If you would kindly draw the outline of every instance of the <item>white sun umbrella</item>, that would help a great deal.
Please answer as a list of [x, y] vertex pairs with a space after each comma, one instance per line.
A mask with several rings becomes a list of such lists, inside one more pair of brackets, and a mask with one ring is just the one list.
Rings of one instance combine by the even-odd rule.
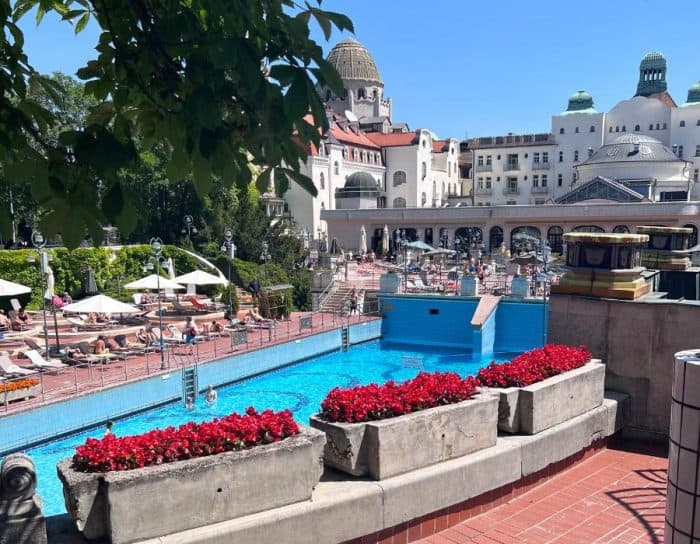
[[360, 255], [364, 255], [367, 251], [367, 246], [366, 231], [364, 225], [362, 225], [360, 231], [360, 242], [359, 251]]
[[170, 280], [164, 277], [160, 277], [156, 274], [152, 274], [148, 276], [124, 285], [124, 288], [132, 290], [157, 290], [160, 286], [160, 289], [168, 289], [181, 290], [186, 288], [184, 286], [172, 280]]
[[55, 279], [53, 271], [48, 265], [45, 272], [46, 274], [46, 290], [44, 294], [44, 298], [48, 300], [52, 300], [55, 293]]
[[31, 292], [31, 288], [20, 284], [5, 280], [0, 279], [0, 297], [5, 297], [14, 296]]
[[79, 313], [94, 313], [117, 314], [121, 314], [140, 313], [142, 310], [130, 305], [121, 302], [108, 296], [99, 294], [82, 300], [81, 301], [69, 304], [63, 307], [64, 311]]
[[201, 270], [195, 270], [195, 271], [176, 277], [174, 280], [181, 284], [187, 285], [187, 293], [192, 294], [196, 293], [196, 285], [224, 285], [228, 282], [224, 279]]
[[[172, 281], [176, 281], [175, 278], [176, 275], [172, 257], [168, 257], [166, 267], [165, 267], [167, 271], [168, 279]], [[173, 299], [175, 293], [173, 289], [165, 289], [166, 298]]]

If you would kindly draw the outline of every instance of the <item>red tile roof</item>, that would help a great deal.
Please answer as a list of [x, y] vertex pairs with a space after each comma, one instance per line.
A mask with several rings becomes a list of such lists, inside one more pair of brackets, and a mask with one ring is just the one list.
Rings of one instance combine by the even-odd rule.
[[666, 90], [661, 93], [657, 93], [649, 95], [649, 98], [656, 98], [667, 106], [671, 109], [678, 107], [674, 100], [671, 96]]
[[448, 141], [446, 140], [434, 140], [432, 149], [434, 153], [440, 153], [444, 152], [448, 150]]
[[337, 123], [334, 123], [330, 130], [330, 134], [339, 141], [345, 143], [373, 149], [379, 149], [379, 145], [369, 138], [362, 132], [358, 133], [351, 129], [345, 130]]
[[386, 134], [378, 132], [369, 132], [365, 135], [376, 144], [382, 147], [407, 146], [417, 144], [416, 134], [413, 132], [394, 133]]

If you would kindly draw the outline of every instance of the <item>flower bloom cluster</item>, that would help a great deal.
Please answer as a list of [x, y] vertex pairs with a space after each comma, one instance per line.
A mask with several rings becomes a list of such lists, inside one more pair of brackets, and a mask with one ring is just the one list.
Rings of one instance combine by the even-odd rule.
[[35, 379], [23, 379], [15, 381], [6, 383], [0, 383], [0, 393], [9, 392], [17, 390], [29, 388], [38, 385], [39, 381]]
[[101, 439], [88, 439], [85, 444], [78, 447], [73, 458], [74, 466], [77, 470], [88, 472], [122, 471], [181, 460], [218, 454], [224, 452], [248, 449], [258, 445], [276, 442], [299, 433], [299, 428], [288, 409], [277, 413], [267, 409], [260, 413], [250, 406], [244, 416], [234, 413], [223, 418], [201, 423], [188, 422], [177, 428], [156, 429], [141, 435], [120, 437], [108, 435]]
[[389, 381], [382, 385], [373, 384], [342, 389], [337, 387], [330, 391], [321, 404], [321, 417], [333, 422], [355, 423], [385, 419], [439, 406], [460, 402], [468, 399], [476, 393], [478, 382], [472, 375], [463, 379], [456, 373], [421, 373], [413, 379], [399, 384]]
[[585, 365], [591, 358], [591, 354], [585, 346], [573, 346], [549, 344], [541, 348], [533, 349], [514, 358], [510, 362], [498, 363], [493, 361], [486, 367], [479, 370], [478, 379], [481, 385], [491, 387], [523, 387], [562, 373]]

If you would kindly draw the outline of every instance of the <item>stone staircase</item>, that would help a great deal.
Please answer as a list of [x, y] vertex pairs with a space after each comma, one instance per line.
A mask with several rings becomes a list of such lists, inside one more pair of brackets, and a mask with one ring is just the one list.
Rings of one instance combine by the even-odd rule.
[[335, 313], [342, 313], [348, 309], [348, 301], [353, 288], [352, 285], [346, 285], [340, 284], [336, 290], [327, 296], [320, 306], [320, 311]]

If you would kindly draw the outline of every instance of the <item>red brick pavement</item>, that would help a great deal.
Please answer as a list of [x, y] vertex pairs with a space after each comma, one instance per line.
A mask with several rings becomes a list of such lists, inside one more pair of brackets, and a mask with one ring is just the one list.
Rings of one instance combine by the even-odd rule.
[[521, 495], [480, 515], [468, 519], [420, 540], [417, 533], [394, 536], [392, 542], [418, 542], [422, 544], [508, 544], [523, 543], [592, 544], [663, 543], [667, 465], [667, 447], [659, 445], [631, 443], [622, 443], [604, 449]]

